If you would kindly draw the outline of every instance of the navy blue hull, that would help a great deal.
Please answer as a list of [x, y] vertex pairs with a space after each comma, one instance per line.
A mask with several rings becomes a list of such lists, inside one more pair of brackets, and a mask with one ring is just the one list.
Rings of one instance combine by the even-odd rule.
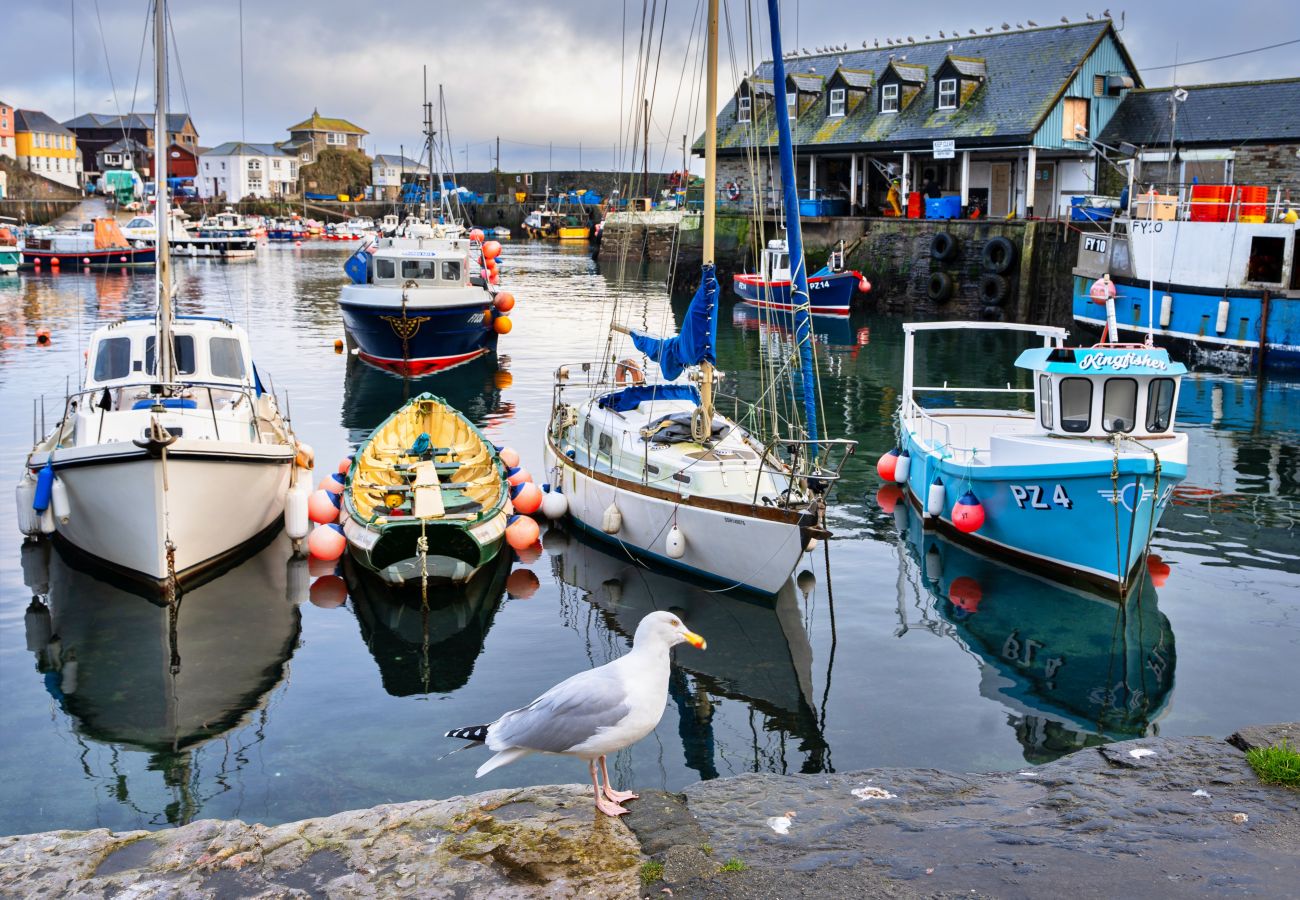
[[[808, 277], [810, 313], [816, 316], [846, 316], [850, 314], [853, 297], [861, 277], [858, 272], [840, 272], [829, 275]], [[791, 300], [791, 285], [789, 281], [762, 282], [760, 275], [738, 274], [733, 277], [733, 288], [737, 296], [746, 303], [756, 307], [784, 310], [793, 310], [794, 306]]]
[[340, 305], [346, 327], [362, 358], [384, 369], [406, 375], [419, 375], [440, 370], [481, 356], [495, 347], [497, 335], [492, 324], [490, 303], [431, 309], [408, 309], [405, 318], [400, 306], [384, 307], [348, 303], [341, 301]]

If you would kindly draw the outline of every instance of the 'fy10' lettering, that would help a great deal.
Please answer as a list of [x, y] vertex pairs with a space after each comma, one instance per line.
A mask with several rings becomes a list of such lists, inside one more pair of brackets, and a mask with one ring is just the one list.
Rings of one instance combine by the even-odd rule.
[[1054, 485], [1050, 502], [1045, 498], [1043, 486], [1037, 485], [1008, 485], [1017, 506], [1021, 509], [1049, 510], [1055, 508], [1072, 509], [1073, 504], [1062, 484]]

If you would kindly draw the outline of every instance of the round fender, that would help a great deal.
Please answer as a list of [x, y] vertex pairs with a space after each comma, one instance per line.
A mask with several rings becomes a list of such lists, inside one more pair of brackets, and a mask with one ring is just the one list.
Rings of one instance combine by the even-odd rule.
[[935, 271], [930, 276], [927, 287], [927, 296], [930, 301], [938, 303], [945, 302], [952, 298], [954, 290], [954, 281], [950, 274], [940, 271]]
[[948, 232], [937, 232], [932, 236], [930, 247], [931, 258], [943, 262], [950, 262], [956, 257], [958, 248], [957, 240]]
[[985, 243], [981, 255], [982, 263], [985, 270], [1000, 275], [1006, 273], [1014, 264], [1016, 257], [1016, 248], [1014, 243], [1006, 237], [996, 236]]
[[1001, 275], [988, 272], [981, 277], [979, 288], [979, 300], [988, 305], [1000, 305], [1005, 302], [1009, 293], [1009, 285], [1007, 279]]

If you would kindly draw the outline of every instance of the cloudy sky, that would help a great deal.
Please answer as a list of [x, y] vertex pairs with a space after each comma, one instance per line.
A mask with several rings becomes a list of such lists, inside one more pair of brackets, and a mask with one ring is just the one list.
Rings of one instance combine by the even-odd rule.
[[[457, 170], [490, 168], [499, 136], [502, 169], [557, 167], [613, 168], [621, 125], [637, 94], [634, 71], [644, 5], [636, 0], [498, 0], [489, 4], [445, 0], [388, 0], [375, 4], [322, 0], [242, 0], [243, 100], [241, 115], [241, 0], [170, 0], [179, 64], [173, 67], [173, 109], [189, 111], [207, 147], [229, 140], [270, 141], [286, 139], [286, 127], [312, 113], [344, 117], [369, 130], [368, 152], [396, 152], [403, 143], [411, 156], [420, 143], [421, 66], [428, 66], [430, 85], [444, 84]], [[42, 109], [61, 121], [85, 111], [108, 112], [135, 110], [152, 110], [150, 48], [140, 62], [148, 0], [3, 0], [6, 21], [0, 98], [19, 107]], [[1204, 82], [1300, 76], [1300, 43], [1193, 65], [1186, 63], [1300, 39], [1300, 6], [1293, 0], [1258, 0], [1209, 6], [1177, 0], [1150, 0], [1127, 10], [1121, 37], [1150, 85]], [[782, 7], [787, 46], [813, 48], [832, 43], [859, 46], [863, 40], [914, 35], [1034, 20], [1043, 25], [1103, 11], [1045, 0], [1001, 2], [982, 14], [972, 3], [937, 0], [924, 4], [869, 4], [846, 0], [785, 0]], [[662, 53], [656, 31], [657, 84], [650, 142], [652, 167], [680, 165], [682, 135], [699, 131], [699, 0], [646, 0], [662, 11]], [[726, 0], [736, 52], [728, 46], [724, 19], [720, 94], [728, 96], [747, 63], [745, 0]], [[1117, 23], [1123, 6], [1110, 7]]]

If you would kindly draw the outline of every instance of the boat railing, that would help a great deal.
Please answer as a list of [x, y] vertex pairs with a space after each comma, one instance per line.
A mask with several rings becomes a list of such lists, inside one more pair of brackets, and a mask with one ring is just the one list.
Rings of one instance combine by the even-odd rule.
[[[1291, 198], [1294, 189], [1280, 185], [1267, 186], [1230, 183], [1216, 183], [1167, 181], [1163, 182], [1145, 182], [1133, 186], [1127, 197], [1106, 198], [1116, 215], [1122, 215], [1134, 220], [1226, 222], [1247, 224], [1282, 223], [1289, 212], [1300, 208]], [[1102, 199], [1088, 195], [1086, 202], [1095, 205]]]
[[[75, 411], [88, 407], [98, 408], [107, 390], [111, 405], [103, 411], [121, 411], [131, 408], [125, 404], [152, 398], [162, 404], [165, 399], [194, 399], [195, 391], [207, 399], [206, 409], [211, 417], [214, 430], [214, 439], [220, 440], [219, 401], [225, 401], [225, 411], [234, 411], [246, 402], [250, 413], [250, 423], [257, 443], [263, 443], [262, 430], [255, 426], [258, 420], [264, 418], [257, 409], [258, 396], [254, 388], [235, 384], [200, 382], [169, 382], [144, 381], [131, 383], [107, 385], [82, 390], [66, 395], [64, 412], [61, 421], [66, 425]], [[164, 410], [201, 414], [204, 408], [197, 401], [194, 406], [177, 408], [164, 406]]]

